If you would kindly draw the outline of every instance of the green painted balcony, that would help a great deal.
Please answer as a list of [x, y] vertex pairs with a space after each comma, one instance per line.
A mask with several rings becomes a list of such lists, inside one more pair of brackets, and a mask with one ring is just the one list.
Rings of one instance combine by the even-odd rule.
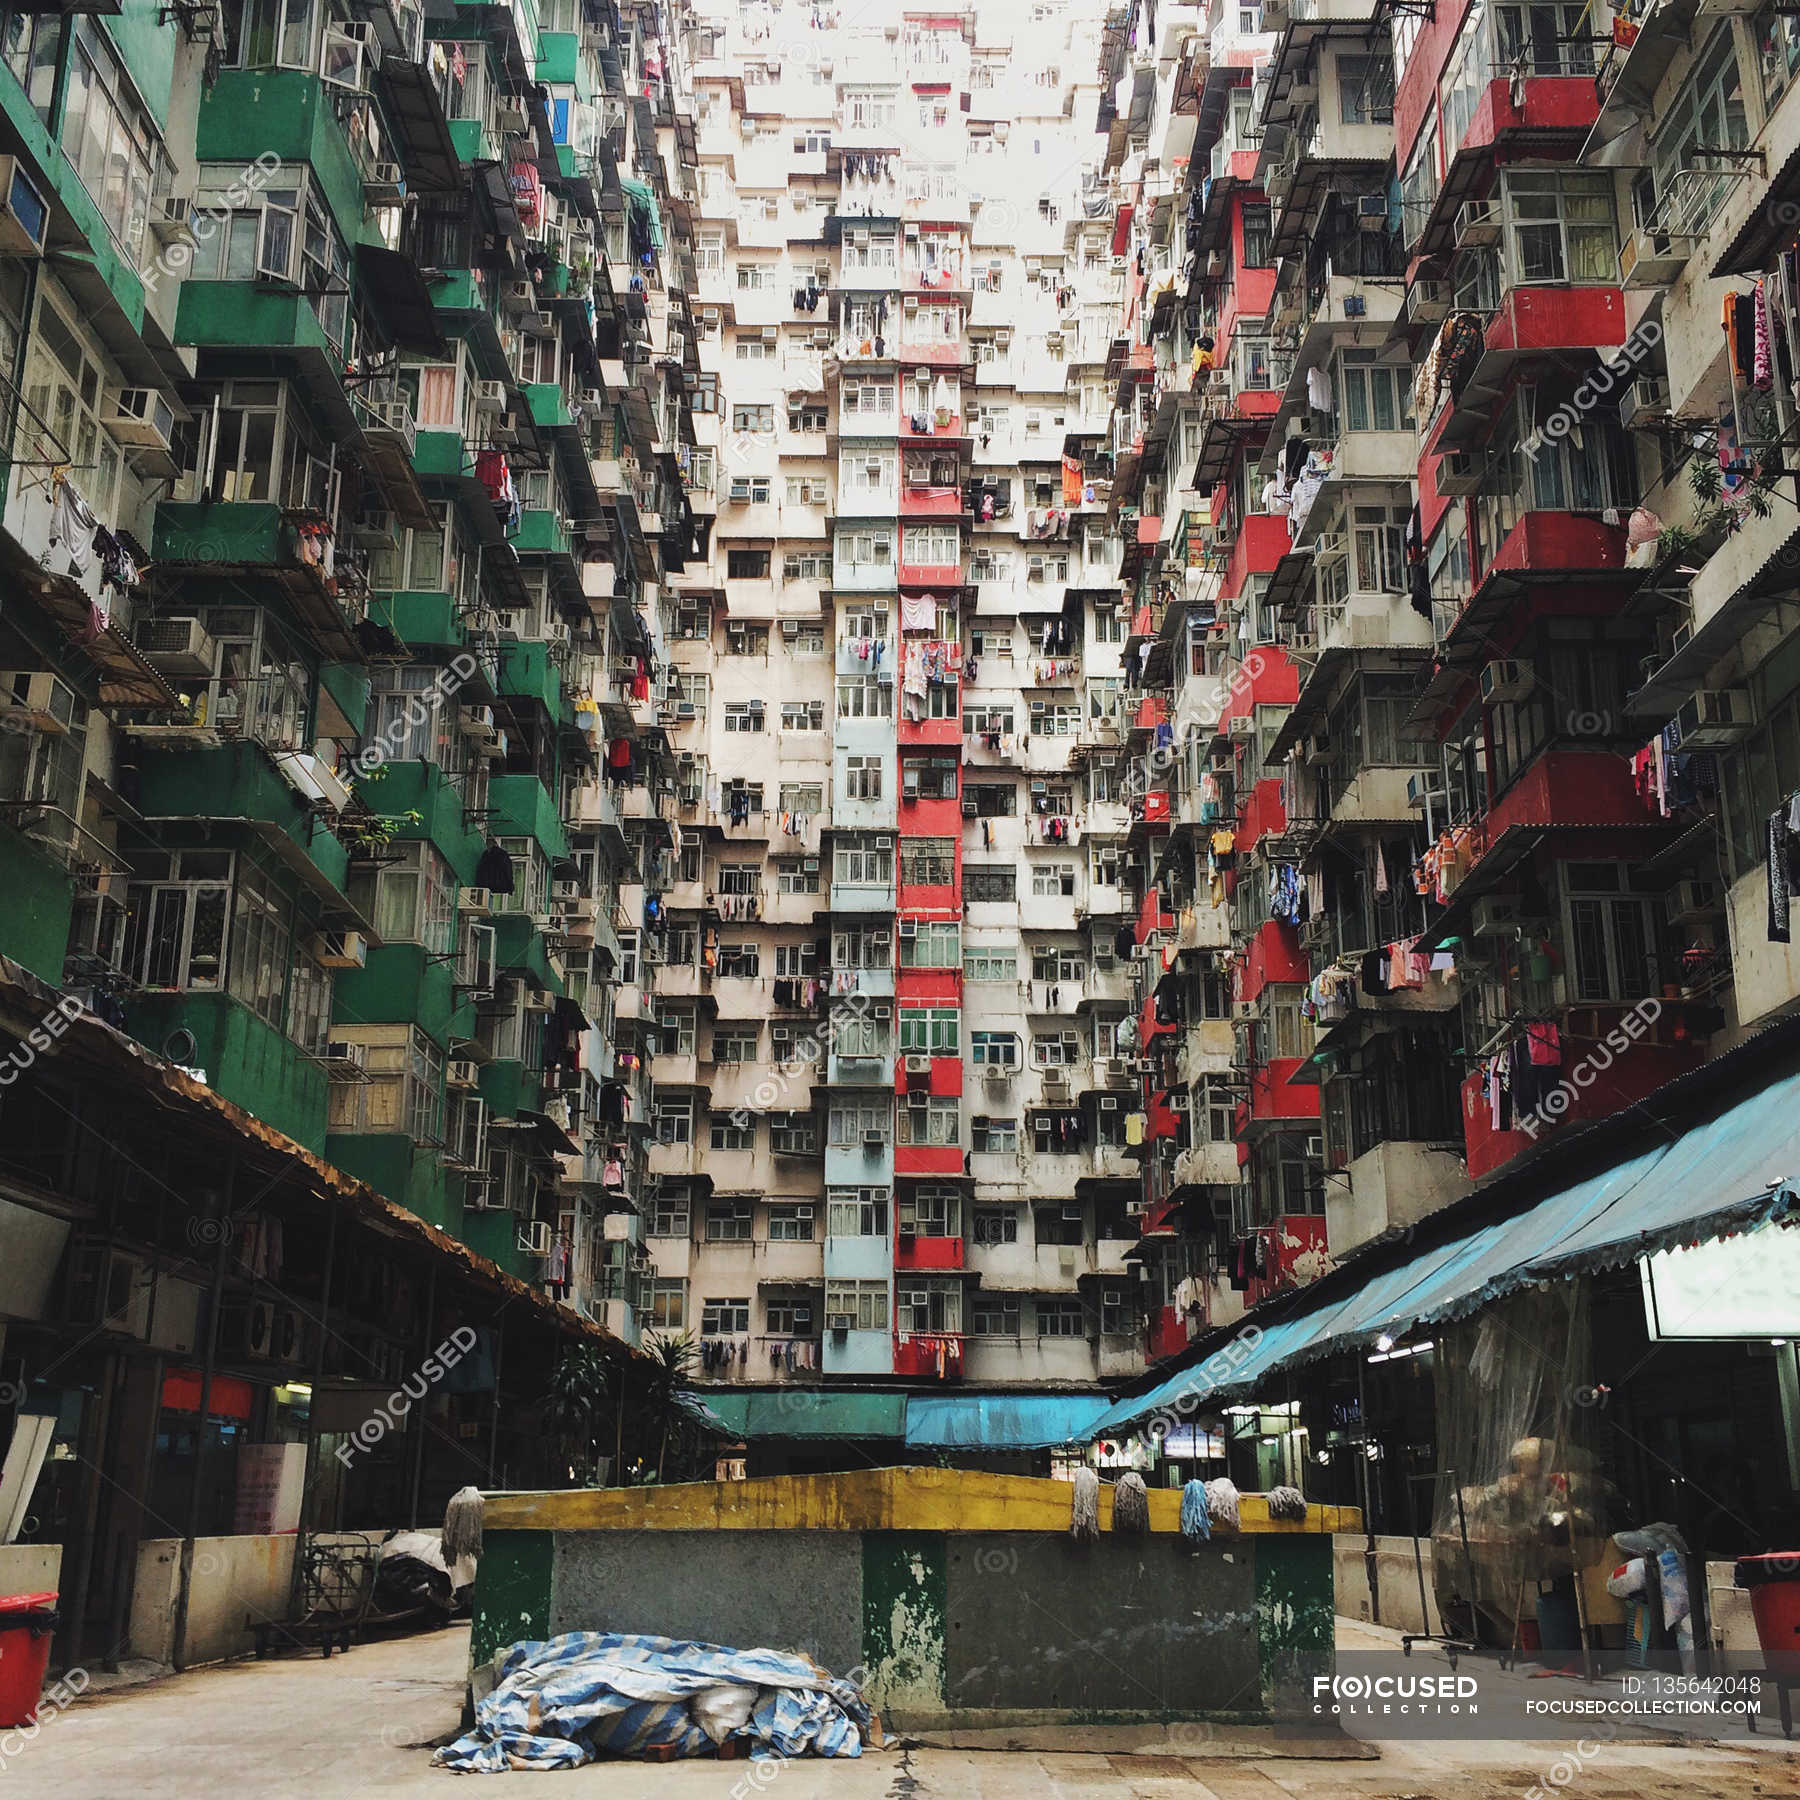
[[500, 692], [508, 697], [537, 700], [555, 721], [567, 722], [573, 714], [564, 696], [561, 673], [549, 659], [547, 645], [538, 640], [503, 644], [499, 686]]
[[472, 1036], [476, 1023], [474, 1002], [456, 989], [456, 964], [430, 955], [423, 945], [402, 941], [371, 950], [363, 968], [339, 972], [333, 990], [334, 1016], [341, 1021], [362, 1024], [415, 1023], [441, 1047], [447, 1048], [452, 1039]]
[[488, 804], [493, 813], [492, 828], [498, 836], [526, 836], [536, 841], [553, 862], [568, 855], [566, 832], [555, 801], [536, 776], [526, 772], [495, 776], [490, 782]]
[[537, 555], [573, 557], [570, 534], [556, 513], [546, 509], [530, 509], [522, 512], [519, 530], [512, 540], [515, 551], [522, 556]]
[[474, 886], [475, 867], [484, 846], [485, 838], [466, 821], [461, 795], [438, 765], [417, 761], [395, 761], [357, 780], [358, 797], [378, 816], [396, 821], [396, 837], [428, 839], [449, 864], [459, 886]]
[[369, 615], [378, 623], [388, 626], [402, 642], [416, 653], [440, 650], [455, 652], [466, 643], [466, 627], [453, 597], [445, 593], [425, 591], [398, 591], [372, 596]]

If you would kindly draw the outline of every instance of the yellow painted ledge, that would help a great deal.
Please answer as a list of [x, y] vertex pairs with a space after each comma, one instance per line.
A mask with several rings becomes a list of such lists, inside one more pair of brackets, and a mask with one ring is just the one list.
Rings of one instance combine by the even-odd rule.
[[[660, 1486], [494, 1494], [484, 1500], [484, 1525], [487, 1530], [596, 1531], [786, 1530], [1064, 1533], [1069, 1529], [1071, 1484], [1058, 1480], [925, 1468], [889, 1468], [816, 1475]], [[1362, 1530], [1360, 1509], [1311, 1505], [1304, 1523], [1272, 1521], [1262, 1495], [1241, 1496], [1240, 1525], [1243, 1534], [1317, 1535]], [[1179, 1532], [1180, 1490], [1151, 1488], [1148, 1497], [1152, 1532], [1172, 1534]], [[1113, 1489], [1103, 1482], [1100, 1491], [1100, 1529], [1111, 1531]]]

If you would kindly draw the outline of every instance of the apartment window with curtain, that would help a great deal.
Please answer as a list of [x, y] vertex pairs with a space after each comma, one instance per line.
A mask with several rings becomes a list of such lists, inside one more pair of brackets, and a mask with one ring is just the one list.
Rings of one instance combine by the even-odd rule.
[[1504, 193], [1513, 278], [1520, 283], [1617, 285], [1619, 245], [1611, 174], [1600, 173], [1512, 172], [1505, 178]]

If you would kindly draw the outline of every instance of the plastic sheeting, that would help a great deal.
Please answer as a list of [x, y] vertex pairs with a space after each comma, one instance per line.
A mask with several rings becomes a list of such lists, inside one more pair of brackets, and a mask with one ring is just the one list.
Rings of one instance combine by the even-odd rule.
[[1588, 1283], [1570, 1280], [1517, 1292], [1437, 1336], [1434, 1349], [1437, 1467], [1432, 1519], [1435, 1583], [1441, 1616], [1465, 1626], [1471, 1598], [1487, 1617], [1500, 1641], [1511, 1642], [1516, 1616], [1533, 1617], [1537, 1583], [1598, 1562], [1606, 1554], [1611, 1496], [1594, 1454]]
[[579, 1632], [515, 1645], [503, 1656], [495, 1689], [476, 1706], [474, 1729], [435, 1754], [434, 1763], [464, 1772], [572, 1768], [605, 1754], [629, 1757], [666, 1748], [683, 1757], [708, 1754], [728, 1739], [749, 1740], [752, 1759], [805, 1755], [856, 1757], [873, 1718], [857, 1687], [829, 1674], [802, 1656], [763, 1649], [744, 1650], [652, 1636]]

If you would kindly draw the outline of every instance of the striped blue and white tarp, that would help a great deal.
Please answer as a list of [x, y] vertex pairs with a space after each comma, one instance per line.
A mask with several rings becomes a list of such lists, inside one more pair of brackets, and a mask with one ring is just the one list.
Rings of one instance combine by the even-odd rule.
[[575, 1767], [603, 1755], [633, 1757], [667, 1745], [683, 1756], [707, 1754], [727, 1738], [748, 1739], [752, 1757], [859, 1756], [872, 1716], [855, 1684], [834, 1677], [803, 1656], [766, 1649], [741, 1650], [652, 1636], [579, 1632], [515, 1645], [504, 1655], [494, 1690], [476, 1706], [475, 1728], [433, 1758], [441, 1765], [467, 1773]]

